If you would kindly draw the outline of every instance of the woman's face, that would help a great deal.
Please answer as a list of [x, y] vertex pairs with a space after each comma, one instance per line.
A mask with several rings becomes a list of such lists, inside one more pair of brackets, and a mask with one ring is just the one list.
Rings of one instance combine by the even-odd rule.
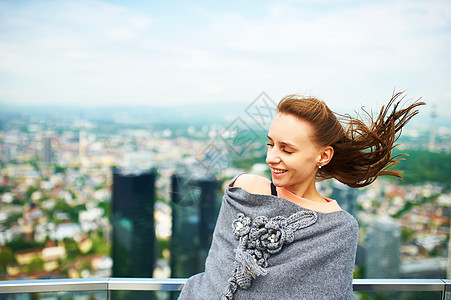
[[274, 118], [271, 124], [268, 134], [269, 139], [266, 162], [271, 168], [272, 178], [275, 185], [280, 187], [284, 187], [295, 193], [300, 186], [307, 186], [315, 183], [315, 175], [321, 160], [322, 149], [313, 141], [313, 127], [307, 122], [288, 114], [282, 114], [278, 113]]

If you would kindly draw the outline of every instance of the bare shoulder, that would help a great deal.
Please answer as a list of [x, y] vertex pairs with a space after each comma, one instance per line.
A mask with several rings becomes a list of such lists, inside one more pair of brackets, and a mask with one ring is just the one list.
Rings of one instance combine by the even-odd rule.
[[235, 181], [233, 185], [235, 187], [240, 187], [247, 191], [247, 192], [257, 194], [271, 194], [270, 180], [264, 177], [258, 175], [250, 174], [241, 174]]

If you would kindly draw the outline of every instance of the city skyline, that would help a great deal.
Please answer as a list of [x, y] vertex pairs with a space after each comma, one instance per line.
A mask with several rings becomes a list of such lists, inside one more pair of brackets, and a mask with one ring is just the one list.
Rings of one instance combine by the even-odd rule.
[[451, 3], [444, 0], [427, 1], [373, 1], [362, 3], [344, 1], [279, 1], [210, 3], [201, 1], [187, 2], [154, 3], [143, 1], [124, 3], [117, 1], [54, 1], [4, 1], [0, 3], [0, 104], [31, 105], [77, 105], [81, 106], [138, 105], [174, 106], [178, 104], [230, 102], [250, 103], [264, 90], [275, 102], [287, 94], [296, 93], [316, 96], [326, 101], [333, 110], [347, 111], [363, 106], [376, 110], [389, 99], [394, 90], [406, 90], [407, 99], [422, 99], [431, 105], [422, 110], [429, 113], [433, 103], [441, 115], [449, 116], [451, 111], [450, 67], [451, 37]]
[[[0, 244], [8, 254], [0, 264], [0, 278], [40, 278], [52, 272], [52, 276], [85, 277], [106, 277], [112, 274], [111, 240], [117, 216], [110, 210], [116, 188], [112, 167], [116, 166], [132, 174], [138, 174], [136, 170], [153, 168], [156, 172], [154, 213], [146, 212], [146, 223], [154, 214], [155, 230], [159, 248], [154, 277], [166, 278], [170, 276], [169, 263], [172, 251], [168, 242], [175, 230], [171, 221], [172, 204], [179, 203], [181, 208], [199, 202], [199, 190], [195, 188], [184, 195], [183, 204], [172, 197], [171, 176], [179, 172], [195, 178], [199, 174], [217, 174], [222, 185], [235, 175], [245, 171], [266, 176], [267, 167], [264, 163], [265, 146], [249, 132], [238, 131], [240, 139], [228, 139], [230, 124], [193, 126], [162, 126], [146, 127], [108, 121], [91, 121], [77, 118], [66, 120], [63, 115], [52, 118], [38, 114], [24, 118], [11, 116], [1, 125], [0, 167]], [[399, 165], [406, 171], [404, 182], [381, 178], [367, 188], [360, 189], [355, 200], [342, 207], [356, 213], [363, 237], [375, 221], [384, 216], [394, 218], [401, 229], [401, 244], [397, 251], [400, 255], [399, 278], [444, 278], [448, 249], [451, 195], [449, 187], [450, 149], [446, 132], [437, 131], [436, 152], [430, 152], [428, 135], [423, 133], [407, 136], [400, 146], [411, 156]], [[343, 203], [340, 198], [350, 199], [354, 196], [329, 182], [321, 183], [321, 194]], [[364, 276], [365, 251], [368, 247], [362, 238], [356, 276]], [[122, 219], [123, 230], [131, 223]], [[50, 251], [57, 252], [58, 256], [45, 255]], [[39, 128], [49, 130], [44, 134], [38, 133]], [[22, 239], [33, 244], [18, 244]], [[31, 264], [25, 262], [27, 257], [35, 262]], [[217, 149], [229, 149], [227, 154]], [[216, 142], [211, 141], [214, 135], [218, 138]]]

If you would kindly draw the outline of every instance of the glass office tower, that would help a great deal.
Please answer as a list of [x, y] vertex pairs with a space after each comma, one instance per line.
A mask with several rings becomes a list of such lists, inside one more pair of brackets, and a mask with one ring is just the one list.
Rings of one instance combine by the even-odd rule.
[[127, 173], [118, 169], [113, 169], [112, 213], [113, 233], [112, 247], [113, 269], [112, 273], [113, 277], [152, 277], [155, 261], [155, 254], [156, 242], [154, 226], [155, 179], [156, 175], [155, 171], [142, 171], [139, 173]]
[[171, 277], [176, 278], [185, 278], [204, 270], [204, 264], [210, 247], [215, 226], [220, 206], [220, 185], [217, 180], [210, 178], [195, 179], [175, 174], [171, 178], [172, 225], [171, 254]]
[[366, 278], [399, 278], [401, 236], [401, 227], [388, 217], [384, 217], [379, 219], [369, 227], [369, 232], [366, 238], [367, 243], [366, 260]]

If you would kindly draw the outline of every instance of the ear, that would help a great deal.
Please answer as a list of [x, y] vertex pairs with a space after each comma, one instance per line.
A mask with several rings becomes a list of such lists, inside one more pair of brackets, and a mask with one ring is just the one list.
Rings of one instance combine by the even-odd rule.
[[322, 165], [320, 166], [324, 166], [328, 164], [332, 158], [334, 154], [334, 150], [332, 146], [326, 146], [328, 147], [324, 147], [321, 152], [319, 157], [319, 161], [318, 163]]

